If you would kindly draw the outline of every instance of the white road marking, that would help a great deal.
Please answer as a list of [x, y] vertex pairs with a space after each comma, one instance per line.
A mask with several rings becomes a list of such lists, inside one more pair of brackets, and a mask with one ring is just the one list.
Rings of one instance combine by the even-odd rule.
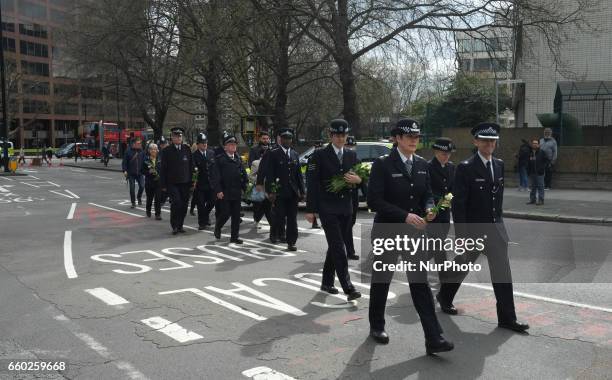
[[[543, 301], [545, 302], [563, 305], [581, 308], [599, 311], [610, 313], [612, 313], [612, 308], [607, 308], [588, 304], [578, 303], [571, 301], [553, 298], [522, 292], [514, 291], [514, 295], [519, 297], [537, 300]], [[464, 283], [464, 285], [475, 288], [492, 291], [494, 290], [491, 286], [472, 283]]]
[[73, 172], [84, 173], [86, 172], [86, 170], [80, 169], [71, 168], [69, 169]]
[[109, 207], [90, 202], [89, 204], [93, 206], [94, 206], [105, 209], [121, 213], [142, 218], [146, 217], [143, 215], [132, 213], [125, 211]]
[[158, 331], [163, 333], [169, 337], [179, 342], [179, 343], [183, 343], [203, 338], [204, 337], [192, 331], [187, 330], [179, 325], [171, 322], [163, 318], [158, 316], [145, 319], [144, 318], [141, 322]]
[[130, 363], [122, 360], [117, 360], [115, 355], [106, 347], [92, 337], [91, 335], [81, 332], [77, 324], [73, 322], [64, 315], [60, 314], [53, 317], [54, 319], [64, 324], [71, 333], [87, 345], [91, 349], [103, 358], [114, 364], [119, 369], [125, 372], [128, 378], [135, 380], [147, 380], [148, 378]]
[[72, 196], [68, 195], [65, 194], [57, 191], [52, 190], [48, 190], [51, 192], [58, 195], [66, 197], [70, 199], [75, 199]]
[[106, 303], [107, 305], [111, 306], [115, 306], [119, 305], [128, 304], [129, 302], [124, 298], [103, 287], [98, 287], [100, 288], [86, 289], [84, 291]]
[[2, 185], [4, 186], [0, 186], [0, 192], [6, 193], [10, 193], [11, 191], [5, 188], [14, 187], [13, 185]]
[[78, 203], [73, 203], [72, 202], [71, 207], [67, 216], [67, 220], [69, 220], [73, 219], [77, 204]]
[[66, 274], [69, 279], [76, 278], [78, 277], [74, 267], [72, 253], [72, 231], [65, 231], [64, 244], [64, 263]]
[[57, 187], [61, 187], [61, 186], [53, 182], [49, 181], [46, 181], [49, 183]]
[[0, 178], [10, 181], [14, 181], [15, 180], [4, 176], [0, 176]]
[[244, 371], [242, 373], [245, 377], [254, 379], [255, 380], [296, 380], [296, 379], [285, 374], [279, 372], [268, 367], [263, 366], [259, 367], [255, 367]]
[[92, 177], [100, 178], [101, 179], [105, 179], [112, 180], [113, 178], [102, 176], [92, 175]]
[[76, 199], [80, 199], [80, 197], [74, 193], [69, 190], [65, 189], [64, 191], [69, 194], [73, 196]]

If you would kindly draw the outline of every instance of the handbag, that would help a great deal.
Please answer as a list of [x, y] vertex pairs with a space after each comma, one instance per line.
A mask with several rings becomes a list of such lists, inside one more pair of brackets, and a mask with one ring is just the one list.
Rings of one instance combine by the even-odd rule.
[[251, 194], [251, 201], [254, 202], [263, 202], [265, 199], [265, 192], [263, 191], [258, 191], [254, 185]]

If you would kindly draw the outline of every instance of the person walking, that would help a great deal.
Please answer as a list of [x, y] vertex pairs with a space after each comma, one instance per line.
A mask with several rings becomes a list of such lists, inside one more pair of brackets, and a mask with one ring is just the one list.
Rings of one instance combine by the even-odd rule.
[[[142, 205], [142, 200], [141, 200], [144, 189], [144, 179], [142, 170], [144, 159], [144, 154], [142, 150], [140, 138], [136, 138], [124, 156], [122, 163], [122, 168], [125, 178], [128, 179], [131, 204], [131, 208], [135, 208], [137, 199], [138, 205]], [[135, 193], [135, 184], [138, 183], [138, 194]]]
[[161, 168], [160, 161], [158, 157], [159, 150], [157, 144], [151, 143], [148, 148], [148, 154], [143, 163], [143, 171], [145, 178], [146, 206], [146, 213], [147, 217], [151, 217], [152, 206], [154, 206], [155, 218], [157, 220], [162, 220], [161, 213], [161, 190], [159, 173]]

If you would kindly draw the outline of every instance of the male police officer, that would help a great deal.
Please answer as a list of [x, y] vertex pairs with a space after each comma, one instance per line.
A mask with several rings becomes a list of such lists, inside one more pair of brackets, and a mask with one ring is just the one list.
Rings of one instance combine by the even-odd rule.
[[351, 282], [348, 270], [348, 263], [345, 248], [345, 244], [351, 220], [352, 208], [352, 191], [348, 188], [336, 193], [329, 191], [328, 186], [334, 176], [341, 175], [348, 184], [358, 185], [362, 179], [349, 170], [357, 163], [356, 153], [344, 148], [348, 131], [348, 123], [342, 119], [331, 120], [329, 129], [331, 136], [331, 143], [325, 148], [316, 150], [308, 160], [307, 183], [307, 212], [305, 217], [311, 224], [314, 220], [318, 212], [328, 245], [324, 267], [321, 289], [331, 294], [337, 294], [339, 290], [334, 287], [334, 274], [337, 274], [340, 283], [349, 301], [362, 297], [361, 293], [357, 291]]
[[[279, 225], [286, 222], [286, 239], [289, 251], [296, 251], [297, 249], [295, 245], [298, 237], [297, 214], [299, 200], [303, 198], [304, 194], [304, 187], [302, 174], [300, 170], [299, 157], [296, 151], [291, 148], [293, 137], [293, 130], [286, 128], [278, 132], [281, 138], [280, 147], [269, 152], [269, 156], [265, 176], [266, 192], [268, 193], [273, 206], [273, 216], [274, 220], [273, 225]], [[273, 192], [273, 187], [277, 187], [276, 192]]]
[[216, 206], [216, 221], [214, 234], [217, 239], [221, 239], [221, 229], [231, 216], [231, 233], [230, 242], [238, 244], [243, 243], [239, 236], [240, 216], [242, 193], [246, 188], [248, 178], [240, 157], [237, 152], [237, 139], [232, 133], [225, 133], [223, 139], [224, 153], [217, 156], [211, 172], [212, 176], [212, 187], [217, 199]]
[[171, 201], [171, 214], [170, 219], [173, 236], [180, 232], [184, 234], [183, 223], [188, 210], [189, 192], [192, 182], [193, 162], [191, 150], [188, 145], [184, 144], [182, 138], [184, 133], [183, 128], [172, 128], [172, 143], [162, 150], [161, 158], [160, 182], [162, 190], [167, 193]]
[[[356, 222], [357, 215], [359, 208], [359, 196], [358, 187], [355, 187], [352, 191], [352, 216], [351, 221], [349, 225], [349, 231], [347, 235], [346, 234], [347, 240], [345, 244], [347, 252], [347, 258], [350, 260], [359, 260], [359, 256], [356, 253], [354, 245], [353, 234], [353, 228]], [[345, 147], [355, 152], [357, 144], [356, 140], [354, 136], [348, 136], [347, 138]], [[366, 192], [366, 185], [363, 181], [360, 185], [360, 187], [365, 195]]]
[[[267, 177], [267, 172], [270, 165], [270, 159], [272, 151], [280, 149], [281, 143], [281, 138], [280, 134], [281, 130], [276, 131], [276, 142], [272, 144], [268, 147], [269, 152], [260, 159], [256, 181], [257, 191], [263, 191], [267, 188], [269, 188], [269, 184], [263, 185]], [[286, 218], [278, 218], [275, 214], [275, 209], [273, 206], [270, 213], [272, 218], [272, 222], [270, 228], [269, 238], [271, 243], [276, 244], [278, 240], [282, 243], [287, 243], [286, 234]]]
[[214, 162], [214, 152], [208, 148], [208, 141], [205, 133], [199, 133], [197, 136], [197, 150], [193, 153], [194, 164], [198, 171], [196, 189], [194, 193], [196, 192], [199, 230], [202, 230], [211, 225], [209, 219], [210, 213], [214, 205], [215, 198], [213, 192], [210, 181], [210, 168]]
[[[451, 153], [455, 151], [455, 147], [451, 139], [442, 137], [436, 139], [432, 146], [434, 156], [428, 163], [432, 192], [436, 204], [449, 193], [452, 193], [455, 171], [455, 165], [450, 161]], [[442, 241], [447, 237], [450, 226], [450, 208], [440, 211], [432, 222], [428, 224], [427, 231], [429, 237], [438, 238]], [[442, 265], [446, 260], [446, 253], [441, 246], [440, 249], [433, 252], [435, 262]], [[445, 271], [439, 271], [440, 281], [444, 281]], [[450, 314], [456, 314], [456, 310], [448, 309], [444, 311]]]
[[[492, 123], [481, 123], [471, 130], [474, 140], [474, 144], [477, 148], [477, 153], [457, 166], [453, 190], [452, 211], [456, 235], [466, 234], [470, 237], [478, 237], [487, 236], [484, 248], [490, 269], [492, 283], [497, 302], [498, 327], [524, 333], [530, 326], [517, 321], [513, 296], [513, 290], [508, 253], [508, 238], [502, 217], [502, 209], [504, 185], [504, 162], [492, 156], [499, 138], [499, 125]], [[454, 313], [453, 300], [462, 280], [467, 276], [468, 272], [452, 272], [453, 281], [443, 283], [437, 297], [443, 311]], [[473, 251], [456, 257], [456, 261], [462, 263], [473, 263], [481, 252]]]
[[[373, 238], [389, 229], [387, 223], [406, 224], [410, 235], [421, 236], [427, 224], [421, 215], [426, 215], [426, 220], [431, 221], [436, 216], [429, 210], [434, 206], [427, 161], [415, 154], [419, 142], [420, 130], [416, 121], [409, 119], [403, 119], [398, 121], [392, 132], [397, 145], [389, 155], [378, 158], [373, 163], [368, 186], [368, 206], [376, 213], [372, 233]], [[454, 346], [442, 336], [442, 329], [437, 319], [431, 290], [427, 281], [427, 272], [407, 270], [407, 274], [413, 303], [419, 315], [426, 339], [426, 350], [428, 354], [453, 350]], [[393, 272], [382, 269], [382, 265], [377, 265], [381, 260], [386, 264], [397, 263], [398, 251], [384, 252], [381, 258], [374, 261], [371, 282], [369, 316], [371, 330], [370, 335], [375, 341], [385, 344], [389, 342], [389, 337], [385, 330], [385, 307]], [[410, 252], [415, 256], [402, 255], [403, 260], [408, 261], [413, 257], [421, 260], [428, 252]]]

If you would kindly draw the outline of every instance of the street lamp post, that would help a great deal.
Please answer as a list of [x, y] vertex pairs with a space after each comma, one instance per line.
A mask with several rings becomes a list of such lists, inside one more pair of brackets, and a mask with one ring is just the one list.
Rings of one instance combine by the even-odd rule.
[[[7, 118], [7, 103], [6, 99], [7, 93], [6, 88], [5, 69], [4, 52], [4, 48], [3, 43], [0, 42], [0, 83], [2, 95], [2, 110], [3, 114], [2, 121], [3, 126], [2, 130], [3, 144], [3, 153], [4, 171], [9, 173], [9, 159], [8, 150], [9, 144], [8, 140], [9, 134], [9, 128]], [[3, 41], [3, 33], [1, 25], [2, 19], [2, 11], [0, 5], [0, 41]]]
[[499, 126], [500, 121], [499, 108], [499, 85], [506, 84], [515, 84], [524, 83], [524, 80], [520, 79], [507, 79], [505, 80], [496, 80], [495, 83], [495, 91], [496, 101], [495, 99], [496, 107], [496, 122]]

